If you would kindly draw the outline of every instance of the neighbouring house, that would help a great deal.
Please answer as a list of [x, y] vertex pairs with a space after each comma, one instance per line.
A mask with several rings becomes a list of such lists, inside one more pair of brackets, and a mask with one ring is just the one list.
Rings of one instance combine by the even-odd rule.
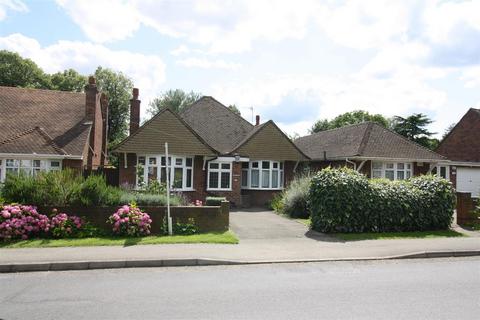
[[94, 170], [104, 165], [106, 161], [107, 143], [107, 127], [108, 103], [105, 95], [98, 92], [94, 77], [90, 77], [84, 93], [80, 93], [12, 87], [0, 87], [0, 153], [0, 181], [3, 181], [8, 173], [17, 174], [21, 172], [33, 174], [43, 170], [59, 170], [63, 168], [74, 168], [80, 170]]
[[362, 123], [316, 133], [296, 139], [295, 143], [299, 149], [312, 159], [307, 165], [313, 170], [318, 170], [330, 166], [335, 167], [348, 166], [364, 174], [370, 178], [386, 178], [392, 180], [398, 180], [407, 179], [413, 176], [429, 173], [441, 165], [449, 162], [445, 157], [426, 148], [374, 122]]
[[440, 143], [436, 151], [446, 157], [451, 161], [450, 166], [447, 170], [451, 181], [459, 192], [471, 193], [472, 197], [480, 197], [480, 191], [480, 110], [471, 108], [461, 119]]
[[264, 205], [290, 181], [298, 164], [308, 158], [271, 120], [261, 124], [258, 115], [255, 126], [230, 110], [212, 97], [204, 96], [179, 114], [169, 109], [164, 109], [139, 128], [140, 102], [138, 98], [138, 89], [134, 89], [131, 104], [130, 135], [113, 149], [119, 156], [119, 178], [120, 184], [133, 186], [137, 188], [152, 181], [166, 182], [166, 170], [165, 143], [168, 142], [169, 154], [169, 173], [174, 189], [183, 193], [190, 201], [203, 200], [208, 196], [224, 196], [235, 206]]

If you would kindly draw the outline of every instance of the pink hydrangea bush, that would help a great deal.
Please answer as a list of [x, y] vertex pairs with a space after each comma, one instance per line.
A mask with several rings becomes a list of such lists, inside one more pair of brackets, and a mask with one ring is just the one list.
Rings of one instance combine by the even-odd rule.
[[142, 236], [150, 234], [151, 225], [152, 221], [150, 217], [147, 213], [142, 212], [139, 208], [132, 204], [133, 205], [125, 205], [120, 208], [113, 214], [108, 218], [107, 222], [112, 224], [113, 233], [117, 235], [136, 236]]
[[50, 223], [49, 219], [46, 215], [40, 214], [34, 206], [22, 205], [6, 205], [4, 206], [0, 206], [0, 240], [23, 239], [45, 235], [50, 231]]
[[80, 217], [72, 215], [68, 215], [65, 213], [58, 213], [55, 208], [53, 214], [50, 221], [51, 229], [51, 233], [53, 237], [58, 238], [65, 238], [77, 236], [82, 229], [85, 223]]

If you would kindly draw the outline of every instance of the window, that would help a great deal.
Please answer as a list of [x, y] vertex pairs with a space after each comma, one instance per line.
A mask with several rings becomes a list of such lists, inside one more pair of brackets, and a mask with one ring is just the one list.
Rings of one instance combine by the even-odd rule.
[[381, 162], [374, 161], [372, 164], [372, 178], [385, 178], [391, 180], [400, 180], [409, 179], [412, 175], [412, 164], [410, 163]]
[[228, 162], [219, 162], [211, 161], [208, 165], [208, 178], [207, 185], [209, 190], [231, 190], [232, 163]]
[[449, 180], [449, 166], [437, 166], [432, 170], [432, 174], [445, 179]]
[[242, 163], [242, 173], [241, 177], [242, 179], [241, 184], [242, 188], [247, 189], [281, 189], [283, 186], [284, 173], [283, 168], [283, 162], [274, 161], [266, 160], [260, 161], [252, 161], [248, 163], [246, 162]]
[[4, 180], [8, 174], [15, 174], [36, 175], [42, 171], [61, 170], [61, 160], [51, 160], [29, 159], [0, 159], [0, 181], [4, 181]]
[[[147, 182], [147, 184], [151, 181], [156, 181], [166, 184], [167, 178], [167, 160], [165, 156], [159, 155], [142, 156], [137, 157], [137, 186], [140, 187]], [[175, 190], [192, 190], [193, 186], [193, 157], [172, 156], [168, 158], [168, 175], [171, 187]]]

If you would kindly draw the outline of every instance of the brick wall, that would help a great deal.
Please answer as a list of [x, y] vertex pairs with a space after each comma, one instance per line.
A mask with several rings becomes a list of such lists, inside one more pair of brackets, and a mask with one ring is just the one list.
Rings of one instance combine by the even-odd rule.
[[445, 156], [450, 160], [457, 161], [461, 161], [480, 162], [480, 139], [477, 138], [480, 131], [480, 111], [475, 109], [470, 109], [462, 118], [452, 131], [440, 144], [436, 151], [438, 153]]
[[470, 193], [465, 193], [457, 192], [457, 224], [461, 224], [475, 220], [471, 213], [475, 208], [476, 203], [475, 202], [472, 198]]
[[81, 160], [67, 159], [63, 159], [62, 162], [62, 168], [69, 168], [77, 170], [81, 172], [83, 168], [83, 161]]
[[423, 162], [421, 166], [418, 162], [414, 162], [413, 165], [413, 176], [416, 176], [423, 175], [427, 174], [430, 168], [430, 164], [426, 162]]

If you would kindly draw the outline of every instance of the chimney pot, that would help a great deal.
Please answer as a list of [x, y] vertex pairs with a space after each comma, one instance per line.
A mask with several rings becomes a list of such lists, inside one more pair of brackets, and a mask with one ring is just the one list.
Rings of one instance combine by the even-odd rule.
[[133, 97], [134, 99], [138, 99], [139, 93], [139, 89], [137, 88], [133, 88]]
[[94, 85], [96, 84], [96, 80], [94, 76], [89, 76], [88, 81], [88, 82], [90, 85]]
[[254, 125], [258, 126], [260, 123], [260, 115], [256, 115], [256, 124]]

